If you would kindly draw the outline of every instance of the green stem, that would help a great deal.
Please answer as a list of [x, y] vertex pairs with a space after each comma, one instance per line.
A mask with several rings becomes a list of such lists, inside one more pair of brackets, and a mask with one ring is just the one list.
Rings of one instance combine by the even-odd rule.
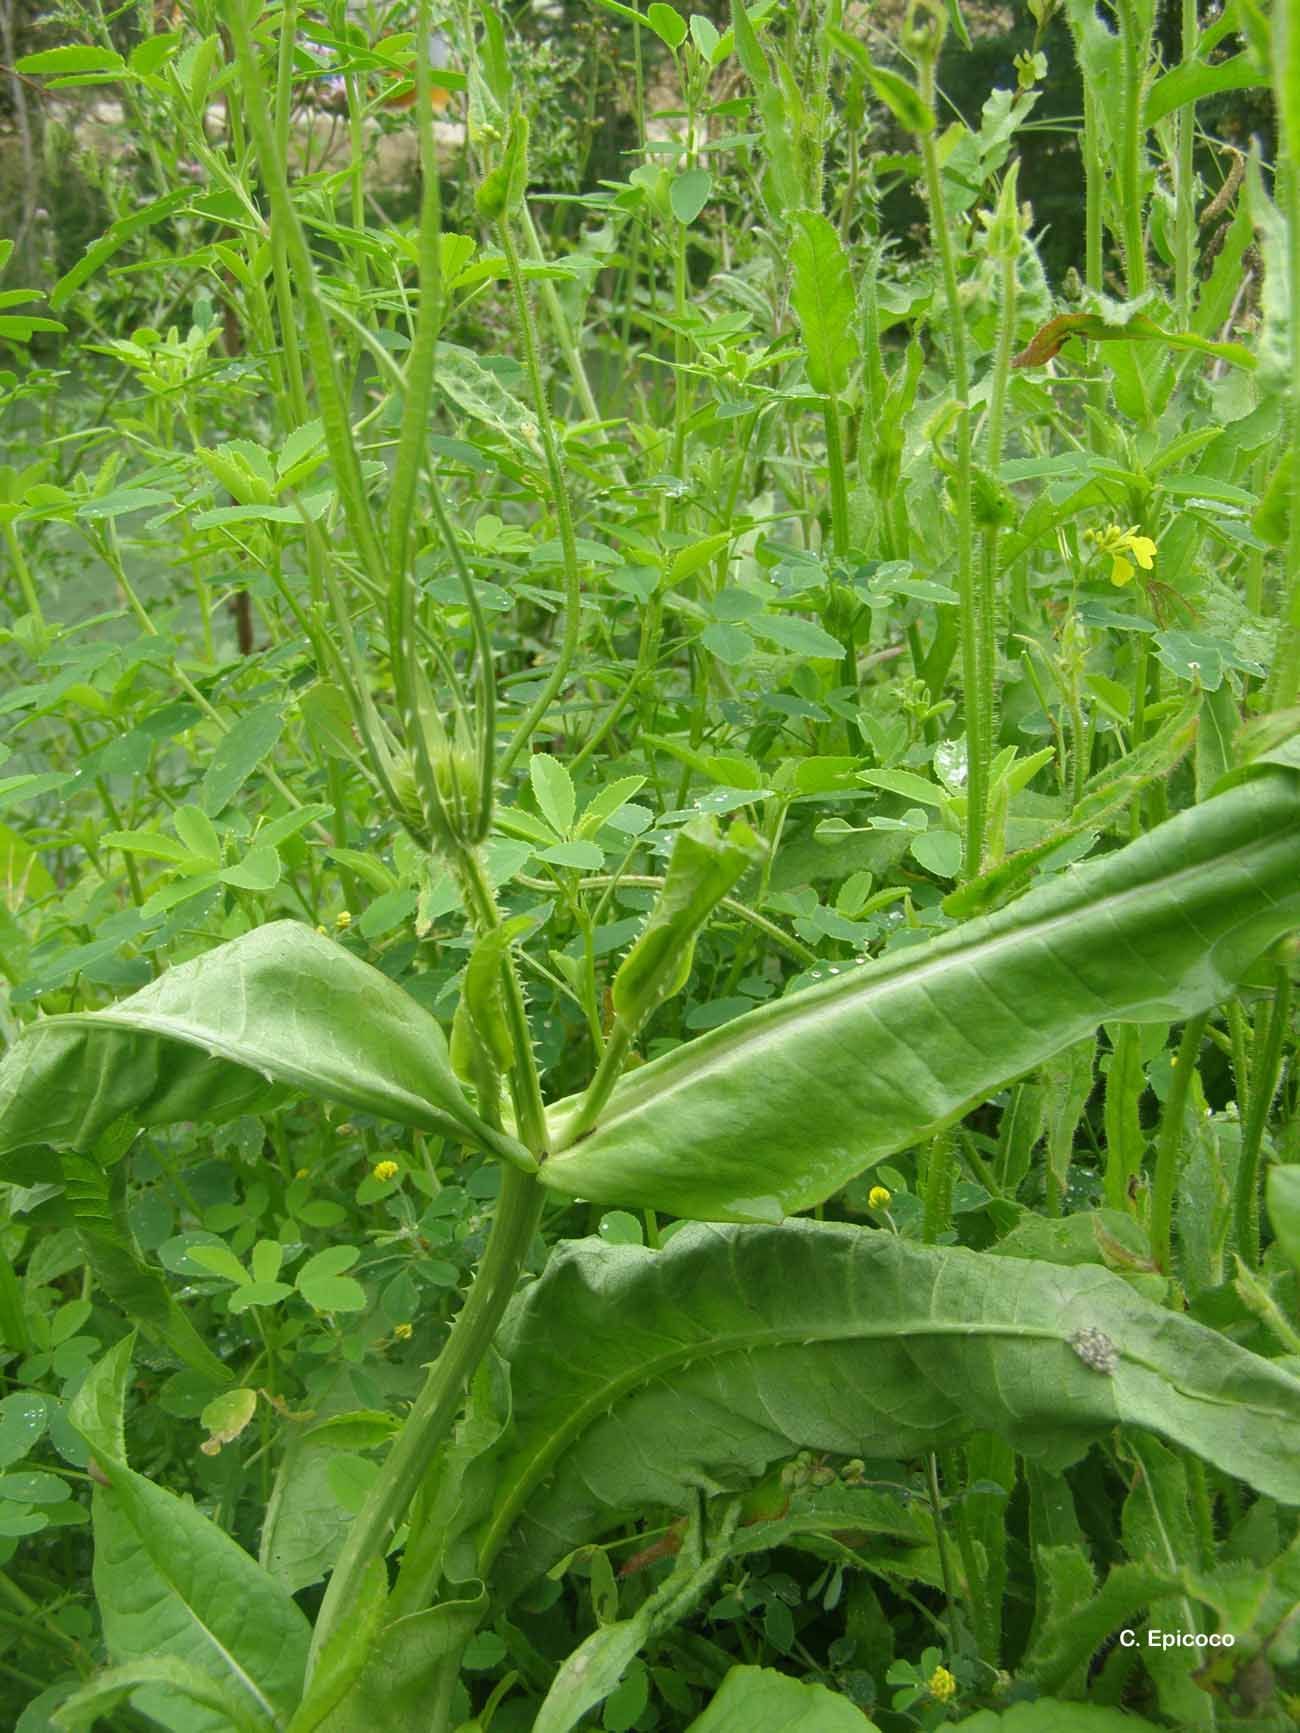
[[848, 555], [850, 539], [846, 471], [840, 428], [839, 408], [835, 398], [828, 398], [822, 403], [830, 487], [831, 507], [832, 549], [835, 555], [842, 558]]
[[1300, 0], [1277, 0], [1273, 50], [1276, 105], [1279, 119], [1280, 160], [1275, 187], [1276, 199], [1287, 229], [1288, 274], [1291, 285], [1289, 412], [1290, 511], [1286, 562], [1287, 582], [1280, 641], [1268, 693], [1270, 708], [1290, 708], [1300, 699], [1300, 320], [1294, 313], [1300, 281], [1300, 94]]
[[489, 1347], [522, 1270], [540, 1217], [543, 1193], [537, 1180], [506, 1166], [489, 1240], [473, 1283], [444, 1346], [402, 1428], [363, 1507], [351, 1525], [319, 1610], [312, 1643], [309, 1678], [332, 1636], [352, 1616], [363, 1577], [372, 1559], [382, 1557], [429, 1465], [433, 1453], [447, 1436], [459, 1411], [464, 1388]]
[[421, 0], [417, 18], [416, 107], [422, 189], [417, 246], [419, 297], [411, 354], [405, 370], [403, 412], [389, 498], [388, 557], [394, 577], [406, 569], [415, 492], [428, 432], [429, 408], [434, 384], [437, 339], [442, 317], [443, 287], [441, 265], [441, 199], [431, 110], [428, 56], [428, 35], [431, 24], [429, 0]]
[[1259, 1266], [1260, 1214], [1258, 1178], [1263, 1137], [1267, 1119], [1278, 1085], [1290, 1015], [1292, 992], [1290, 977], [1286, 965], [1280, 965], [1276, 972], [1274, 996], [1260, 1055], [1252, 1067], [1249, 1107], [1245, 1117], [1234, 1194], [1233, 1230], [1236, 1248], [1247, 1265], [1253, 1268]]
[[[601, 413], [589, 380], [578, 345], [554, 283], [546, 277], [540, 282], [540, 294], [553, 332], [568, 367], [573, 388], [585, 416], [594, 421], [601, 420]], [[526, 202], [521, 208], [520, 219], [530, 258], [538, 265], [545, 265], [547, 260]]]
[[[938, 150], [934, 130], [919, 134], [930, 215], [932, 242], [941, 264], [955, 395], [960, 407], [954, 485], [957, 525], [958, 589], [960, 600], [962, 663], [968, 762], [964, 873], [970, 878], [981, 872], [987, 817], [990, 745], [983, 726], [992, 704], [984, 692], [994, 670], [985, 664], [983, 645], [988, 632], [984, 597], [975, 572], [972, 519], [972, 455], [969, 405], [970, 383], [963, 310], [960, 301], [955, 252], [944, 203]], [[927, 107], [934, 108], [936, 83], [934, 58], [929, 56], [921, 62], [921, 95]]]
[[953, 1655], [960, 1653], [960, 1626], [958, 1622], [958, 1601], [950, 1545], [943, 1513], [943, 1503], [939, 1480], [937, 1455], [931, 1451], [927, 1458], [927, 1476], [932, 1519], [948, 1615], [950, 1644]]
[[255, 146], [271, 212], [271, 235], [282, 240], [287, 264], [302, 309], [317, 398], [335, 481], [356, 551], [371, 581], [383, 585], [388, 574], [369, 503], [348, 405], [335, 361], [333, 343], [306, 237], [291, 197], [285, 163], [280, 157], [273, 118], [258, 57], [252, 43], [248, 13], [242, 0], [227, 0], [224, 9], [233, 42], [248, 124]]
[[[1090, 81], [1085, 78], [1083, 144], [1085, 179], [1085, 281], [1088, 288], [1098, 294], [1102, 291], [1104, 266], [1103, 227], [1105, 177], [1100, 147], [1097, 96]], [[1100, 361], [1090, 357], [1088, 396], [1094, 417], [1090, 423], [1090, 437], [1094, 447], [1100, 448], [1103, 438], [1100, 417], [1104, 414], [1105, 388]]]
[[[1197, 229], [1194, 201], [1195, 100], [1186, 103], [1178, 112], [1176, 155], [1176, 199], [1174, 244], [1175, 264], [1175, 299], [1179, 331], [1186, 331], [1190, 327], [1192, 307], [1192, 288]], [[1199, 35], [1198, 0], [1181, 0], [1180, 61], [1189, 65], [1196, 53]]]
[[1121, 238], [1124, 252], [1127, 295], [1131, 299], [1143, 294], [1146, 285], [1145, 227], [1141, 183], [1143, 138], [1145, 130], [1143, 115], [1143, 83], [1147, 45], [1146, 33], [1139, 30], [1135, 0], [1122, 0], [1119, 9], [1121, 32], [1123, 134], [1121, 142], [1120, 173], [1120, 195], [1123, 225]]
[[663, 607], [663, 596], [657, 593], [649, 602], [642, 616], [640, 638], [636, 664], [620, 696], [579, 752], [571, 761], [570, 768], [574, 773], [592, 756], [611, 732], [634, 697], [650, 676], [657, 662]]
[[565, 587], [565, 614], [560, 653], [542, 689], [517, 726], [498, 766], [498, 777], [504, 777], [524, 749], [565, 680], [577, 650], [580, 636], [581, 591], [573, 517], [560, 451], [552, 422], [540, 361], [535, 324], [508, 215], [503, 215], [497, 226], [507, 267], [520, 341], [545, 460], [561, 546]]
[[1145, 1083], [1141, 1060], [1140, 1036], [1136, 1025], [1125, 1023], [1114, 1032], [1114, 1045], [1106, 1080], [1104, 1115], [1106, 1143], [1106, 1161], [1103, 1179], [1104, 1202], [1108, 1208], [1132, 1213], [1130, 1184], [1140, 1170], [1145, 1146], [1139, 1115], [1139, 1102]]
[[1172, 1274], [1172, 1224], [1174, 1195], [1180, 1167], [1188, 1098], [1209, 1014], [1202, 1014], [1189, 1020], [1184, 1029], [1177, 1056], [1157, 1142], [1151, 1204], [1150, 1237], [1153, 1260], [1165, 1275]]
[[924, 1182], [922, 1239], [925, 1244], [936, 1244], [951, 1226], [952, 1214], [951, 1209], [955, 1162], [955, 1145], [952, 1132], [946, 1131], [938, 1134], [932, 1139], [928, 1150]]
[[566, 1138], [571, 1144], [579, 1139], [595, 1125], [619, 1078], [631, 1047], [634, 1031], [620, 1015], [615, 1018], [597, 1069], [566, 1132]]
[[3, 525], [4, 540], [11, 559], [25, 606], [35, 622], [41, 639], [45, 638], [47, 630], [34, 582], [18, 537], [11, 522], [5, 521]]
[[[274, 289], [287, 372], [286, 429], [296, 428], [308, 419], [307, 397], [298, 338], [296, 317], [283, 224], [272, 223], [270, 235]], [[280, 162], [287, 165], [293, 100], [292, 76], [296, 34], [297, 0], [285, 0], [280, 22], [275, 101], [275, 138]]]

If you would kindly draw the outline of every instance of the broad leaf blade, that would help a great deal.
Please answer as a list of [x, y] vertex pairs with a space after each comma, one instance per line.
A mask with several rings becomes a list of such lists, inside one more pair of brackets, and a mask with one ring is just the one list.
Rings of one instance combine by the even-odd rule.
[[1095, 864], [1075, 868], [993, 915], [749, 1013], [637, 1070], [620, 1082], [594, 1131], [569, 1147], [569, 1104], [554, 1110], [552, 1149], [539, 1177], [554, 1190], [600, 1202], [640, 1205], [713, 1220], [771, 1220], [822, 1201], [872, 1164], [925, 1138], [1009, 1081], [1091, 1033], [1101, 1021], [1175, 1021], [1220, 1000], [1268, 943], [1299, 924], [1300, 776], [1278, 765], [1270, 767]]
[[807, 1683], [768, 1667], [734, 1666], [704, 1713], [691, 1723], [688, 1733], [877, 1733], [876, 1727], [851, 1700], [815, 1683]]
[[333, 942], [300, 923], [280, 920], [171, 970], [139, 992], [101, 1012], [52, 1017], [28, 1029], [0, 1065], [0, 1154], [44, 1145], [90, 1152], [106, 1126], [123, 1117], [141, 1126], [221, 1120], [274, 1105], [288, 1090], [318, 1096], [418, 1128], [477, 1138], [482, 1128], [450, 1071], [444, 1037], [438, 1023], [395, 984]]
[[[1293, 1443], [1300, 1420], [1300, 1379], [1210, 1330], [1141, 1298], [1124, 1280], [1097, 1266], [1067, 1267], [913, 1244], [887, 1232], [803, 1221], [772, 1228], [687, 1225], [659, 1252], [591, 1239], [559, 1247], [542, 1277], [517, 1301], [497, 1340], [510, 1365], [515, 1425], [495, 1464], [496, 1503], [484, 1535], [483, 1568], [513, 1593], [570, 1550], [650, 1505], [684, 1510], [700, 1488], [741, 1489], [800, 1449], [887, 1460], [911, 1457], [980, 1432], [993, 1432], [1045, 1467], [1061, 1469], [1118, 1423], [1156, 1432], [1275, 1499], [1300, 1505], [1300, 1462]], [[1109, 1345], [1106, 1370], [1084, 1359], [1102, 1337]]]

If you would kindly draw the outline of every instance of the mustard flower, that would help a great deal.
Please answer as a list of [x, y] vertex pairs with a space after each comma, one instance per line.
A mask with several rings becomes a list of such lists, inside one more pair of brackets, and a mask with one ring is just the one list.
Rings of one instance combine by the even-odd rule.
[[1134, 575], [1134, 565], [1126, 555], [1130, 555], [1144, 571], [1152, 571], [1157, 545], [1153, 539], [1140, 533], [1136, 525], [1125, 531], [1114, 524], [1100, 531], [1087, 530], [1084, 538], [1094, 544], [1099, 552], [1109, 555], [1112, 561], [1110, 577], [1113, 585], [1122, 587], [1130, 582]]

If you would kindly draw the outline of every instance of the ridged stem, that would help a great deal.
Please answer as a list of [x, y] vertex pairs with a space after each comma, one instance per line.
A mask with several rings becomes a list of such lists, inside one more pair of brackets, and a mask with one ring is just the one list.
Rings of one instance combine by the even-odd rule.
[[[984, 640], [988, 635], [984, 599], [975, 571], [972, 517], [972, 452], [969, 404], [970, 382], [963, 309], [960, 300], [955, 253], [943, 198], [941, 171], [935, 134], [933, 129], [919, 134], [930, 215], [932, 242], [940, 261], [955, 395], [960, 410], [957, 427], [954, 493], [957, 522], [958, 592], [960, 597], [962, 670], [968, 759], [964, 873], [970, 878], [981, 872], [987, 817], [990, 745], [983, 726], [992, 709], [984, 688], [992, 681], [992, 668], [985, 665]], [[929, 55], [921, 61], [921, 96], [927, 108], [933, 111], [936, 89], [934, 57]]]

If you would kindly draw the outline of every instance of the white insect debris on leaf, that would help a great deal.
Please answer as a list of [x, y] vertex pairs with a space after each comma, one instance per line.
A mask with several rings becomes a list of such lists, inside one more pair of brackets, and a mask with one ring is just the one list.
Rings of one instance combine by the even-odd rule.
[[1113, 1373], [1118, 1361], [1118, 1353], [1112, 1340], [1100, 1329], [1093, 1327], [1083, 1327], [1068, 1338], [1069, 1344], [1084, 1363], [1093, 1369], [1105, 1374]]

